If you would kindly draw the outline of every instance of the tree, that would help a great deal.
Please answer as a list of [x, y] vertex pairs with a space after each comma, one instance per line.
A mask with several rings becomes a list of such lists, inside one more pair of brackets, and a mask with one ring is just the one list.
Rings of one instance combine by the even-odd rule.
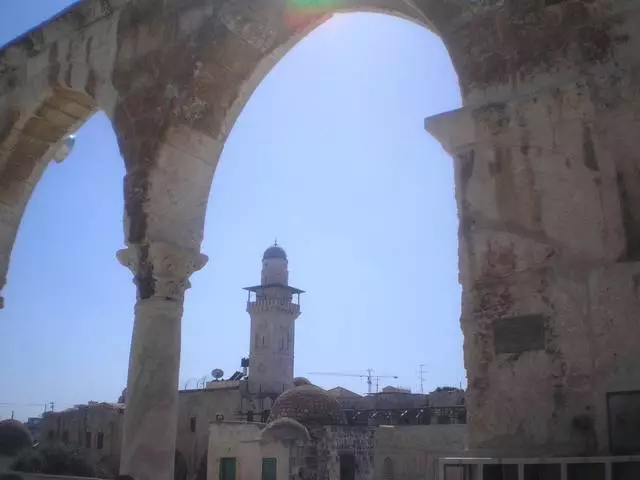
[[60, 444], [55, 445], [45, 446], [36, 449], [26, 450], [17, 456], [11, 467], [12, 470], [20, 472], [37, 473], [56, 475], [64, 475], [82, 477], [106, 477], [105, 472], [97, 466], [91, 463], [86, 457], [81, 454], [79, 450], [75, 450]]
[[13, 456], [25, 449], [31, 448], [32, 444], [32, 438], [30, 432], [23, 423], [16, 420], [5, 420], [0, 422], [0, 455]]

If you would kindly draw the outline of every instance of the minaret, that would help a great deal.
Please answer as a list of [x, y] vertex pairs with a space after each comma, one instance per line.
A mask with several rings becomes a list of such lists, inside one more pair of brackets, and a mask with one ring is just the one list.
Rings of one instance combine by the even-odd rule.
[[288, 286], [288, 262], [286, 252], [276, 243], [264, 252], [262, 263], [261, 285], [245, 288], [249, 293], [247, 309], [251, 319], [251, 331], [248, 385], [251, 394], [279, 394], [293, 386], [295, 320], [300, 315], [299, 296], [304, 291]]

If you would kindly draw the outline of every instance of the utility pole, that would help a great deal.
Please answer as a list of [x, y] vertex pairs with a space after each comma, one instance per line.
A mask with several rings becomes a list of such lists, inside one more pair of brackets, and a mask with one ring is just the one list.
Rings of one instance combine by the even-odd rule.
[[11, 416], [12, 421], [14, 418], [14, 412], [12, 409]]
[[419, 367], [419, 371], [420, 385], [421, 393], [424, 394], [424, 377], [425, 369], [424, 371], [425, 364], [420, 364]]

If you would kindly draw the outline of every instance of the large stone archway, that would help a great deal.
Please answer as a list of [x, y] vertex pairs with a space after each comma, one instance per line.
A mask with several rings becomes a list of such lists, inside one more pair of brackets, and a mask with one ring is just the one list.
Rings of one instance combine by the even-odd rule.
[[638, 7], [631, 2], [522, 0], [471, 2], [467, 0], [351, 0], [341, 3], [294, 0], [86, 0], [4, 48], [0, 54], [0, 269], [3, 279], [23, 209], [55, 143], [99, 108], [111, 117], [125, 163], [125, 247], [117, 257], [132, 270], [138, 292], [127, 389], [128, 395], [121, 472], [142, 480], [170, 479], [174, 454], [182, 303], [190, 274], [202, 267], [207, 259], [200, 252], [206, 204], [216, 163], [230, 129], [260, 79], [295, 42], [336, 11], [371, 10], [396, 14], [423, 24], [442, 36], [457, 71], [465, 108], [428, 119], [425, 126], [454, 157], [460, 224], [460, 280], [463, 286], [462, 328], [464, 332], [471, 448], [523, 455], [608, 453], [607, 393], [640, 389], [635, 347], [640, 328], [633, 320], [638, 313], [638, 233], [640, 229], [637, 116], [638, 104]]

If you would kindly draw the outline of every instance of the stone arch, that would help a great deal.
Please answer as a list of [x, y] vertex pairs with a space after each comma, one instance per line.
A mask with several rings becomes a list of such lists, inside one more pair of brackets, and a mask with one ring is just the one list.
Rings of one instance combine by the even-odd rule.
[[[453, 2], [441, 0], [430, 2], [422, 9], [408, 2], [397, 0], [349, 0], [345, 2], [306, 2], [301, 0], [274, 2], [257, 7], [246, 0], [232, 1], [227, 0], [216, 9], [200, 2], [175, 14], [180, 18], [200, 15], [200, 22], [184, 22], [182, 35], [190, 40], [183, 45], [192, 55], [186, 70], [196, 72], [188, 82], [177, 84], [174, 99], [179, 106], [174, 121], [183, 122], [223, 143], [253, 92], [273, 67], [304, 37], [330, 19], [335, 14], [357, 12], [370, 12], [395, 16], [419, 24], [437, 34], [448, 48], [450, 43], [449, 22], [467, 12], [462, 2]], [[458, 63], [450, 53], [454, 66]], [[184, 64], [184, 60], [176, 58], [177, 62]]]
[[9, 266], [11, 253], [20, 223], [29, 200], [40, 178], [60, 147], [65, 136], [76, 131], [97, 109], [95, 101], [85, 93], [61, 87], [54, 87], [43, 92], [36, 92], [37, 100], [21, 103], [4, 100], [10, 105], [5, 111], [9, 112], [3, 125], [0, 117], [0, 292], [4, 286]]
[[55, 153], [62, 139], [82, 126], [96, 112], [102, 109], [110, 118], [117, 97], [111, 79], [115, 51], [108, 48], [115, 44], [117, 29], [112, 28], [117, 17], [101, 2], [84, 2], [61, 12], [57, 17], [16, 39], [2, 49], [2, 70], [0, 80], [0, 293], [5, 284], [12, 248], [22, 215], [36, 184]]
[[[637, 82], [630, 73], [637, 60], [628, 41], [636, 41], [629, 8], [607, 2], [470, 2], [466, 0], [428, 0], [416, 5], [400, 0], [348, 0], [336, 9], [338, 2], [314, 2], [315, 8], [289, 15], [286, 5], [301, 5], [303, 0], [164, 1], [126, 0], [115, 2], [86, 0], [3, 49], [0, 82], [0, 186], [8, 206], [2, 208], [0, 272], [3, 276], [19, 218], [30, 193], [30, 182], [43, 168], [38, 162], [56, 139], [43, 141], [26, 163], [8, 158], [17, 149], [30, 149], [30, 137], [21, 133], [52, 86], [85, 93], [113, 118], [126, 164], [126, 239], [129, 249], [119, 256], [134, 271], [139, 297], [136, 318], [165, 317], [133, 338], [132, 359], [146, 346], [150, 363], [130, 367], [130, 379], [150, 373], [159, 363], [168, 367], [152, 379], [156, 401], [142, 394], [143, 386], [130, 380], [128, 418], [140, 417], [125, 434], [126, 474], [135, 470], [156, 470], [169, 472], [175, 447], [168, 433], [153, 430], [159, 419], [175, 419], [178, 349], [169, 340], [165, 349], [158, 344], [142, 345], [150, 337], [179, 338], [183, 295], [190, 274], [206, 261], [199, 253], [206, 200], [218, 154], [236, 118], [260, 79], [296, 41], [338, 11], [380, 11], [402, 15], [437, 31], [449, 49], [467, 104], [477, 108], [433, 118], [428, 126], [455, 157], [461, 238], [473, 248], [461, 248], [464, 320], [479, 346], [467, 335], [465, 362], [470, 372], [471, 446], [491, 445], [494, 438], [511, 444], [512, 424], [520, 424], [533, 443], [548, 448], [550, 439], [562, 439], [569, 417], [579, 412], [553, 404], [565, 394], [553, 390], [556, 378], [545, 378], [547, 408], [531, 408], [526, 384], [531, 382], [514, 363], [498, 365], [492, 352], [491, 320], [516, 313], [539, 312], [559, 340], [570, 331], [558, 306], [573, 290], [551, 274], [530, 275], [541, 258], [549, 271], [586, 260], [585, 265], [616, 262], [610, 257], [620, 249], [608, 244], [588, 257], [567, 244], [547, 242], [565, 233], [558, 219], [543, 232], [512, 231], [494, 206], [509, 207], [518, 202], [497, 197], [486, 188], [494, 176], [503, 187], [512, 180], [513, 153], [527, 159], [532, 152], [543, 160], [536, 165], [554, 164], [542, 148], [531, 149], [532, 143], [564, 154], [575, 151], [587, 170], [607, 173], [608, 187], [592, 172], [597, 188], [613, 206], [637, 181], [623, 178], [616, 184], [616, 171], [637, 148], [635, 130], [617, 127], [635, 115], [636, 96], [628, 90]], [[624, 225], [617, 207], [588, 208], [564, 204], [551, 196], [543, 210], [550, 213], [559, 205], [589, 227], [583, 238], [598, 237], [591, 215], [615, 219], [605, 229], [614, 241]], [[504, 416], [487, 397], [492, 390], [512, 392], [513, 415]], [[601, 400], [607, 386], [596, 382], [599, 375], [585, 368], [584, 377]], [[592, 272], [606, 290], [619, 282], [607, 272]], [[560, 189], [539, 184], [531, 193], [532, 201]], [[567, 312], [591, 311], [591, 297], [579, 300]], [[570, 131], [567, 119], [586, 119], [591, 123]], [[527, 264], [518, 284], [511, 278], [518, 263]], [[494, 268], [495, 282], [486, 282], [485, 266]], [[605, 132], [612, 144], [608, 151], [601, 145]], [[499, 374], [496, 365], [511, 369], [512, 376]], [[627, 139], [629, 152], [612, 147]], [[583, 329], [582, 317], [575, 316], [576, 331]], [[161, 445], [150, 454], [144, 450], [155, 442]], [[545, 130], [553, 121], [560, 130], [552, 132]], [[37, 104], [24, 108], [19, 97]], [[557, 421], [549, 421], [560, 410], [564, 416]], [[631, 345], [624, 357], [635, 358]], [[607, 368], [616, 371], [621, 365], [612, 362]], [[490, 242], [503, 244], [485, 251]], [[564, 363], [557, 362], [557, 370], [565, 372]], [[481, 143], [497, 148], [477, 149]]]

